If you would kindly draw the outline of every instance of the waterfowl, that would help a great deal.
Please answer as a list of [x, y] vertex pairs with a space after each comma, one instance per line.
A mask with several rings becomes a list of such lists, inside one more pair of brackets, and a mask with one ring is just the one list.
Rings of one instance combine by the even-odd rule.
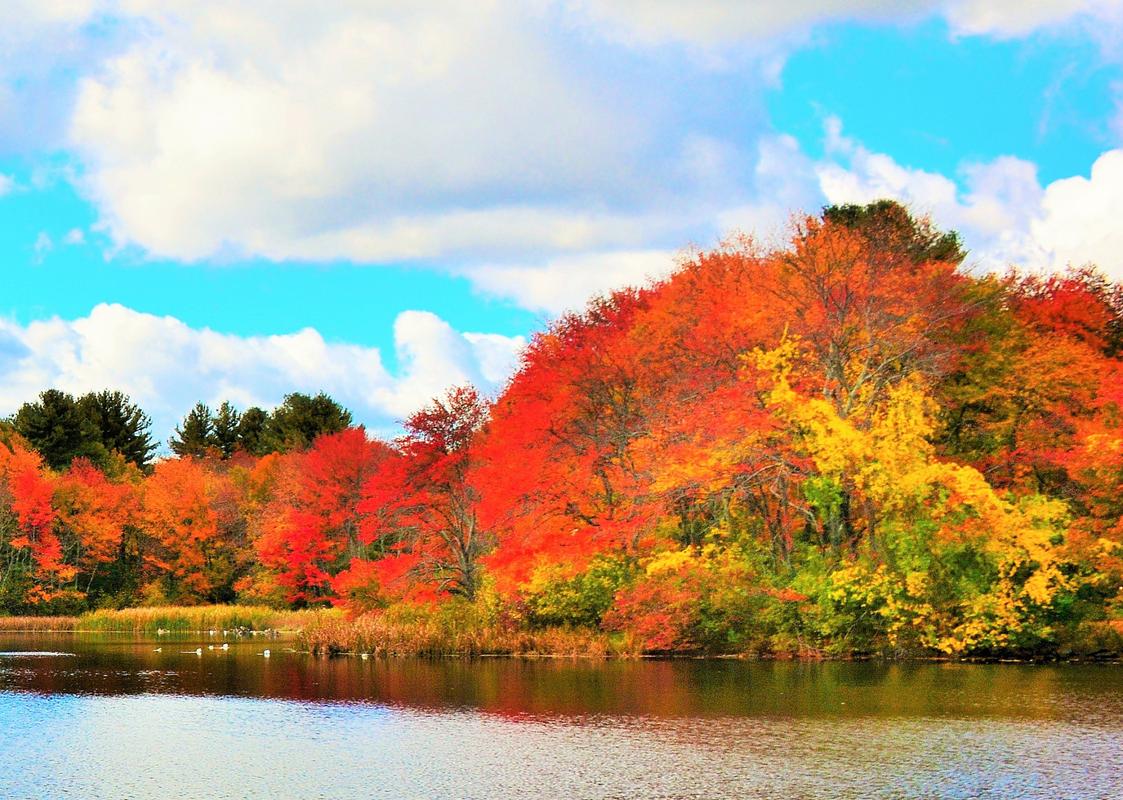
[[162, 647], [158, 647], [154, 649], [154, 652], [158, 652], [156, 653], [162, 652]]
[[220, 649], [225, 651], [229, 649], [229, 644], [227, 643], [223, 643], [225, 644], [222, 644]]
[[262, 653], [262, 657], [269, 658], [271, 654], [269, 649], [265, 649]]

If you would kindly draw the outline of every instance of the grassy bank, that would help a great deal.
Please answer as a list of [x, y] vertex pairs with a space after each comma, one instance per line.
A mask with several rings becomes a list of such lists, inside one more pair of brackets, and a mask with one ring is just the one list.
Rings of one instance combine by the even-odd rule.
[[78, 617], [68, 616], [9, 616], [0, 618], [0, 632], [57, 632], [73, 630], [78, 621]]
[[87, 613], [78, 618], [74, 628], [79, 631], [110, 632], [154, 633], [161, 630], [178, 633], [216, 630], [297, 631], [319, 620], [338, 617], [340, 613], [333, 610], [280, 611], [262, 606], [212, 605], [211, 606], [181, 607], [174, 606], [129, 608], [117, 610], [102, 610]]
[[319, 619], [302, 630], [298, 639], [306, 649], [317, 654], [364, 653], [399, 656], [542, 656], [599, 658], [634, 657], [640, 654], [630, 638], [590, 629], [556, 627], [532, 629], [479, 620], [474, 614], [438, 609], [428, 612], [413, 610], [401, 612], [367, 614], [350, 619], [340, 617]]
[[178, 633], [202, 632], [213, 630], [239, 630], [296, 632], [314, 624], [342, 618], [341, 612], [333, 609], [282, 611], [262, 606], [210, 605], [206, 606], [168, 606], [99, 610], [76, 616], [20, 616], [0, 617], [0, 631], [19, 632], [53, 632], [68, 631], [155, 634], [159, 631]]

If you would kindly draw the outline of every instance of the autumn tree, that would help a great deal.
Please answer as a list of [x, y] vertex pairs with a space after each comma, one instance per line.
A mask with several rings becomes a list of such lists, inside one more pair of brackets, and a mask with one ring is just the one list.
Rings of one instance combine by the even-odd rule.
[[481, 558], [493, 544], [491, 533], [482, 527], [479, 514], [480, 492], [473, 475], [476, 467], [475, 439], [487, 416], [487, 405], [471, 386], [454, 389], [410, 417], [405, 424], [406, 434], [397, 441], [397, 452], [385, 461], [376, 475], [368, 481], [360, 507], [365, 535], [392, 558], [410, 564], [410, 577], [435, 583], [437, 589], [473, 600], [482, 585]]
[[66, 563], [62, 544], [55, 530], [56, 514], [53, 504], [54, 477], [45, 466], [40, 455], [17, 436], [7, 436], [0, 444], [0, 604], [8, 610], [26, 611], [43, 607], [58, 597], [76, 572], [71, 564]]
[[247, 567], [242, 561], [247, 527], [231, 495], [234, 490], [226, 472], [205, 461], [192, 458], [160, 460], [145, 482], [141, 494], [140, 523], [145, 534], [144, 567], [149, 580], [146, 592], [150, 600], [186, 602], [228, 602], [234, 598], [234, 585]]
[[354, 560], [371, 556], [371, 538], [364, 533], [361, 523], [364, 515], [361, 500], [364, 488], [377, 474], [380, 466], [389, 456], [389, 448], [383, 443], [370, 440], [363, 428], [349, 428], [344, 430], [319, 436], [310, 449], [281, 455], [271, 499], [263, 508], [258, 524], [256, 547], [261, 564], [271, 572], [246, 586], [246, 590], [261, 595], [269, 595], [268, 580], [275, 580], [289, 602], [303, 605], [333, 599], [332, 579]]

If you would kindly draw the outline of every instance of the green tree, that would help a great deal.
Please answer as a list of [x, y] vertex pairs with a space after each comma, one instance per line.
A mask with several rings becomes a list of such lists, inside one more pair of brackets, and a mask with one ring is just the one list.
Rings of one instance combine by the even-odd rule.
[[255, 406], [249, 408], [241, 414], [236, 430], [237, 444], [246, 453], [256, 456], [262, 456], [271, 451], [267, 442], [267, 429], [269, 421], [269, 414], [260, 408]]
[[224, 401], [214, 415], [209, 440], [212, 446], [218, 449], [221, 453], [223, 458], [228, 458], [239, 448], [238, 433], [241, 415], [230, 402]]
[[286, 395], [283, 402], [271, 415], [267, 429], [266, 443], [270, 450], [286, 451], [307, 449], [321, 434], [338, 432], [352, 426], [352, 417], [350, 412], [324, 393], [320, 393], [313, 397], [299, 392]]
[[40, 394], [37, 402], [24, 403], [11, 420], [15, 430], [39, 452], [50, 467], [57, 470], [65, 469], [77, 457], [85, 457], [102, 464], [108, 452], [101, 442], [101, 434], [96, 422], [85, 413], [72, 395], [55, 389], [49, 389]]
[[823, 208], [822, 216], [825, 220], [863, 232], [875, 249], [892, 250], [905, 254], [918, 263], [930, 261], [962, 262], [966, 256], [959, 235], [954, 231], [943, 232], [934, 226], [925, 218], [916, 218], [898, 201], [883, 199], [865, 205], [853, 204], [830, 205]]
[[213, 446], [212, 436], [214, 423], [211, 410], [206, 404], [199, 401], [185, 417], [181, 425], [176, 427], [174, 435], [169, 441], [169, 445], [173, 452], [180, 456], [188, 456], [201, 457], [206, 455], [209, 448]]
[[156, 448], [150, 433], [151, 423], [149, 416], [120, 391], [105, 390], [100, 392], [91, 392], [79, 398], [77, 404], [82, 414], [99, 430], [101, 443], [107, 451], [115, 451], [141, 469], [148, 465]]

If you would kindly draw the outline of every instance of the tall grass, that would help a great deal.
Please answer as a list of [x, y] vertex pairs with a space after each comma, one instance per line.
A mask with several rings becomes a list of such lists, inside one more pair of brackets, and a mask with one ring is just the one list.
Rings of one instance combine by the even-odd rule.
[[179, 633], [239, 629], [259, 631], [297, 631], [317, 621], [340, 617], [341, 613], [333, 609], [282, 611], [262, 606], [213, 605], [193, 607], [163, 606], [130, 608], [89, 612], [78, 618], [74, 628], [79, 631], [108, 632], [153, 633], [161, 630]]
[[66, 616], [9, 616], [0, 618], [0, 631], [15, 632], [60, 632], [73, 630], [78, 621], [78, 617]]
[[351, 619], [338, 617], [320, 619], [302, 630], [298, 639], [304, 647], [316, 654], [363, 653], [393, 656], [540, 656], [602, 658], [639, 656], [639, 651], [629, 639], [609, 635], [597, 630], [556, 627], [539, 629], [530, 629], [439, 610], [425, 614], [370, 613]]

